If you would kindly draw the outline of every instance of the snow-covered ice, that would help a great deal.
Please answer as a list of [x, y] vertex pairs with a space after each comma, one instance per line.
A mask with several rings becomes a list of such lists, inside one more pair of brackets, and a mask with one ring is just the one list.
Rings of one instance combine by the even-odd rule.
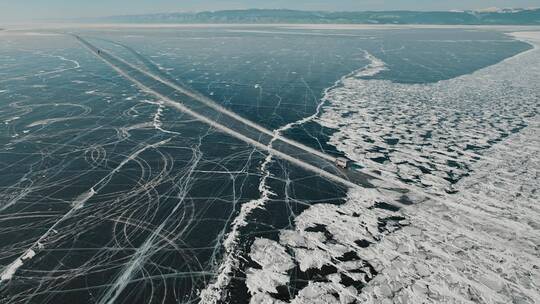
[[[401, 208], [395, 202], [404, 199], [401, 191], [385, 189], [381, 181], [376, 189], [354, 189], [350, 191], [346, 203], [341, 205], [316, 204], [295, 218], [294, 229], [281, 230], [279, 241], [301, 272], [311, 271], [319, 274], [319, 279], [310, 281], [286, 302], [276, 296], [276, 287], [267, 290], [251, 284], [252, 303], [424, 303], [536, 303], [540, 297], [540, 235], [538, 197], [540, 162], [540, 120], [538, 114], [540, 99], [540, 49], [536, 48], [471, 74], [431, 84], [401, 84], [365, 78], [385, 68], [382, 62], [371, 56], [372, 64], [356, 74], [342, 80], [342, 85], [329, 92], [326, 97], [329, 103], [319, 120], [321, 124], [336, 130], [330, 141], [351, 159], [381, 174], [382, 179], [400, 181], [418, 191], [407, 194], [409, 207]], [[290, 278], [283, 277], [283, 270], [266, 265], [267, 278], [280, 278], [272, 283], [294, 286], [295, 273], [288, 271]], [[513, 34], [535, 45], [540, 44], [540, 33]], [[259, 260], [261, 245], [251, 249], [251, 260]]]

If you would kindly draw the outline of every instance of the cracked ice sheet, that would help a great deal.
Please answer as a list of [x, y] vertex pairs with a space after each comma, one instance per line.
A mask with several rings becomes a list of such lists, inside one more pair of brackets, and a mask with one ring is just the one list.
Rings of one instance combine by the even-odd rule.
[[[113, 301], [120, 292], [149, 288], [151, 298], [158, 294], [169, 301], [179, 293], [185, 294], [185, 299], [197, 296], [195, 287], [186, 287], [180, 281], [203, 285], [206, 277], [212, 275], [211, 268], [203, 259], [210, 259], [219, 252], [209, 245], [219, 236], [234, 207], [259, 194], [243, 187], [246, 179], [258, 180], [255, 164], [264, 157], [246, 145], [232, 141], [184, 116], [162, 108], [159, 100], [139, 91], [112, 73], [108, 67], [96, 63], [92, 55], [72, 47], [71, 38], [62, 38], [63, 48], [40, 49], [33, 46], [43, 42], [16, 38], [11, 46], [1, 45], [14, 53], [20, 48], [29, 49], [20, 61], [33, 63], [38, 67], [20, 67], [20, 79], [1, 79], [8, 92], [2, 96], [5, 105], [0, 111], [2, 153], [0, 157], [0, 209], [1, 213], [0, 302], [18, 303], [27, 302], [44, 303]], [[194, 160], [203, 150], [205, 155], [199, 163]], [[205, 227], [204, 233], [190, 233], [199, 227]], [[81, 62], [78, 69], [68, 58]], [[136, 301], [123, 295], [125, 302]], [[97, 274], [101, 277], [97, 280], [90, 279]], [[76, 290], [68, 286], [83, 286]], [[105, 187], [91, 187], [97, 183]]]
[[[399, 210], [385, 206], [400, 197], [396, 193], [374, 189], [350, 191], [347, 203], [339, 206], [322, 204], [312, 206], [295, 219], [295, 229], [280, 231], [280, 244], [288, 251], [301, 272], [309, 270], [317, 272], [322, 276], [295, 291], [289, 292], [291, 303], [507, 303], [535, 303], [540, 296], [540, 260], [536, 244], [540, 244], [538, 197], [538, 173], [540, 169], [539, 141], [540, 121], [538, 117], [539, 49], [535, 49], [469, 75], [430, 85], [401, 85], [383, 81], [350, 78], [343, 81], [343, 86], [329, 93], [331, 105], [321, 119], [324, 126], [339, 128], [331, 141], [350, 158], [377, 167], [385, 177], [401, 178], [407, 183], [436, 194], [436, 198]], [[252, 303], [286, 303], [273, 294], [251, 287]], [[370, 148], [377, 145], [389, 159], [381, 163], [369, 160]], [[262, 254], [252, 248], [252, 259], [265, 271], [278, 275], [267, 262], [256, 261], [255, 257]], [[380, 62], [375, 61], [359, 76], [369, 76], [382, 68]], [[518, 36], [536, 45], [540, 40], [538, 32]], [[430, 173], [420, 170], [404, 161], [410, 161], [432, 169]], [[387, 135], [401, 139], [398, 143], [389, 144], [384, 140]], [[366, 109], [351, 114], [350, 110], [364, 104]], [[481, 147], [473, 152], [466, 151], [467, 145]], [[247, 280], [255, 279], [250, 268], [247, 273]], [[292, 287], [296, 273], [289, 271]], [[431, 130], [431, 137], [421, 136], [427, 129]], [[451, 184], [447, 179], [452, 173], [454, 179]], [[396, 107], [400, 99], [404, 106]], [[400, 168], [395, 162], [406, 164]], [[284, 285], [288, 278], [280, 278]], [[414, 149], [420, 146], [431, 148]]]

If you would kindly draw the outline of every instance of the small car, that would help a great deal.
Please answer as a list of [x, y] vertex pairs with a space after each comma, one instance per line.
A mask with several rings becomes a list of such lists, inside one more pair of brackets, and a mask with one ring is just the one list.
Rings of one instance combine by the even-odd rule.
[[335, 159], [335, 164], [337, 167], [344, 168], [344, 169], [348, 167], [348, 159], [347, 159], [343, 157], [339, 157]]

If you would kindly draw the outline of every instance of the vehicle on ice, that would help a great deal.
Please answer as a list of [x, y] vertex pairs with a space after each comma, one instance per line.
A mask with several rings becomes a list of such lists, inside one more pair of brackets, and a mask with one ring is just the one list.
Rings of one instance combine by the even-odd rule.
[[348, 159], [347, 159], [343, 157], [337, 157], [335, 161], [335, 165], [338, 167], [345, 169], [348, 167]]

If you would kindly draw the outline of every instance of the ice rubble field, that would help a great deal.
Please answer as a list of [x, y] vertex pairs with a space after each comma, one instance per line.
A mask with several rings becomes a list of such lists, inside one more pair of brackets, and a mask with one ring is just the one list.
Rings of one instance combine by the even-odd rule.
[[289, 300], [293, 303], [411, 303], [538, 303], [540, 299], [540, 227], [538, 223], [540, 212], [538, 190], [540, 166], [540, 122], [538, 115], [540, 100], [540, 33], [514, 33], [518, 38], [534, 45], [533, 49], [471, 74], [433, 84], [412, 85], [365, 79], [385, 68], [384, 63], [366, 53], [373, 63], [356, 75], [342, 79], [342, 85], [327, 94], [328, 105], [318, 122], [337, 131], [330, 141], [353, 160], [370, 168], [384, 180], [400, 180], [416, 193], [430, 193], [429, 198], [410, 194], [407, 201], [416, 203], [401, 209], [386, 204], [404, 199], [399, 193], [388, 189], [381, 183], [377, 189], [351, 190], [344, 205], [319, 204], [312, 206], [295, 219], [295, 229], [281, 231], [279, 241], [260, 238], [252, 244], [250, 257], [256, 264], [246, 271], [248, 289], [252, 295], [251, 303], [284, 303], [288, 300], [278, 296], [284, 287], [297, 286], [295, 270], [316, 270], [320, 275], [318, 280], [311, 280]]

